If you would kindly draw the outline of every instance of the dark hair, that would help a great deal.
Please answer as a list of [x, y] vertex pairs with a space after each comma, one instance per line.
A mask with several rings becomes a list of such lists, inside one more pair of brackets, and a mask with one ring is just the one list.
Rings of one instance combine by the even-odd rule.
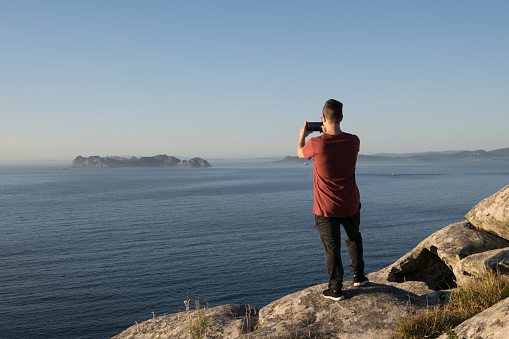
[[332, 121], [337, 122], [341, 121], [341, 119], [343, 115], [342, 111], [343, 105], [342, 103], [338, 101], [333, 99], [329, 99], [325, 104], [322, 111], [323, 115], [328, 119]]

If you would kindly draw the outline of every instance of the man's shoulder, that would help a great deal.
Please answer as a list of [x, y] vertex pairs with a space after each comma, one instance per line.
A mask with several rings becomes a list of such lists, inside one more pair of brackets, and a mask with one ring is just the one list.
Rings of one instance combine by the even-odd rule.
[[319, 141], [332, 140], [347, 140], [358, 141], [360, 140], [358, 136], [354, 134], [343, 132], [343, 133], [335, 135], [329, 135], [325, 133], [322, 134], [318, 136], [314, 137], [308, 140], [312, 140], [315, 142]]
[[359, 144], [360, 144], [360, 140], [358, 136], [354, 134], [343, 132], [345, 133], [342, 133], [344, 140], [347, 140], [354, 143]]
[[360, 138], [356, 135], [351, 133], [344, 132], [342, 133], [345, 137], [354, 139], [358, 139]]

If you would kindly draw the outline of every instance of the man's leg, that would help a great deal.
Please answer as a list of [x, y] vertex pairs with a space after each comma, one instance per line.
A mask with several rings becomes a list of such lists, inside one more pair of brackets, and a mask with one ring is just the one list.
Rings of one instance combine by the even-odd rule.
[[338, 218], [332, 218], [315, 215], [315, 223], [320, 234], [322, 244], [324, 249], [326, 266], [329, 277], [329, 288], [333, 290], [341, 290], [343, 281], [343, 270], [340, 250], [341, 248], [340, 223]]
[[364, 276], [363, 244], [362, 240], [362, 236], [359, 230], [360, 224], [360, 212], [353, 216], [341, 218], [341, 223], [345, 230], [347, 237], [346, 242], [349, 255], [351, 260], [350, 271], [353, 276]]

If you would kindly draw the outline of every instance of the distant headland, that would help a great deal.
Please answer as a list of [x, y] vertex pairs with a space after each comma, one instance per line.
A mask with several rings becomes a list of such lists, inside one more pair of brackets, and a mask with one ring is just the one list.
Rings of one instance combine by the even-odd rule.
[[171, 167], [213, 167], [205, 160], [198, 157], [193, 158], [187, 161], [185, 160], [181, 160], [173, 156], [161, 155], [150, 157], [143, 157], [137, 158], [135, 157], [127, 158], [116, 156], [103, 157], [97, 156], [90, 156], [88, 157], [78, 156], [71, 162], [71, 167], [78, 168], [109, 168], [132, 167], [170, 168]]
[[[400, 154], [390, 154], [386, 153], [382, 154], [366, 155], [358, 154], [358, 162], [418, 162], [441, 161], [491, 161], [509, 161], [509, 148], [504, 148], [491, 151], [480, 150], [472, 151], [457, 151], [435, 152], [414, 153]], [[311, 160], [301, 159], [295, 156], [288, 156], [280, 160], [273, 162], [278, 163], [306, 163]]]

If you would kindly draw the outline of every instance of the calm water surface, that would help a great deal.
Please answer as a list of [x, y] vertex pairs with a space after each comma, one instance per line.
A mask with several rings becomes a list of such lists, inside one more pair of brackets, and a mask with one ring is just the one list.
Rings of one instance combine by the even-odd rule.
[[[0, 167], [0, 334], [6, 338], [107, 338], [142, 320], [184, 309], [183, 300], [198, 299], [213, 306], [229, 303], [248, 304], [261, 307], [285, 295], [327, 280], [320, 239], [313, 223], [312, 166], [263, 164], [259, 165], [218, 165], [211, 168], [183, 169], [59, 169], [51, 167]], [[357, 177], [363, 205], [361, 214], [367, 272], [376, 271], [392, 263], [433, 232], [451, 223], [464, 220], [464, 215], [478, 202], [509, 184], [509, 162], [492, 163], [388, 164], [358, 164]], [[345, 248], [343, 255], [345, 269], [350, 264]]]

